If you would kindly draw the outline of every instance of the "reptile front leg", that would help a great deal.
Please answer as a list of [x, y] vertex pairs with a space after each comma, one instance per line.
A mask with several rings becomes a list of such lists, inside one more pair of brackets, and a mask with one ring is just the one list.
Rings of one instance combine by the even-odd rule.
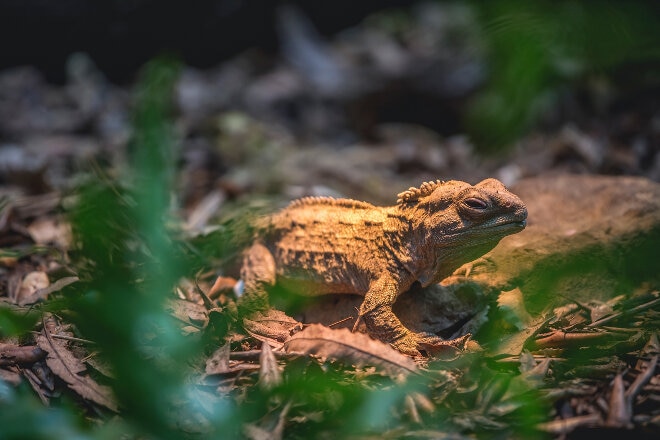
[[275, 260], [272, 254], [263, 244], [255, 243], [244, 255], [241, 277], [244, 283], [244, 292], [238, 303], [238, 308], [243, 328], [253, 337], [270, 343], [274, 341], [283, 342], [290, 337], [293, 331], [300, 329], [299, 324], [294, 320], [283, 313], [276, 310], [270, 309], [268, 298], [268, 290], [274, 286], [276, 281], [276, 267]]
[[406, 328], [392, 311], [392, 306], [401, 290], [401, 284], [392, 278], [388, 276], [375, 281], [370, 287], [360, 308], [359, 317], [364, 319], [368, 332], [372, 337], [389, 343], [396, 349], [406, 354], [416, 356], [420, 355], [420, 349], [424, 349], [424, 345], [442, 345], [447, 343], [443, 339], [435, 335], [426, 333], [416, 333]]
[[257, 311], [264, 311], [269, 308], [268, 293], [268, 289], [274, 285], [276, 280], [276, 265], [272, 254], [265, 246], [259, 243], [255, 243], [245, 252], [240, 276], [244, 283], [244, 292], [239, 301], [239, 310], [249, 313]]

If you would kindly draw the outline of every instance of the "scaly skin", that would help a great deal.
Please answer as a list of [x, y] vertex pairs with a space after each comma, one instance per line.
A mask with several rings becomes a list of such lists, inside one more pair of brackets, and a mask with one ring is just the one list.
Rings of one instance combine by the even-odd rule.
[[463, 264], [476, 259], [492, 249], [504, 236], [519, 232], [525, 227], [527, 211], [523, 202], [495, 179], [487, 179], [473, 186], [461, 181], [428, 182], [399, 194], [397, 204], [389, 207], [378, 207], [368, 203], [345, 199], [321, 198], [305, 198], [292, 202], [288, 207], [264, 220], [260, 226], [253, 245], [245, 252], [241, 274], [244, 284], [244, 294], [239, 304], [242, 310], [263, 311], [268, 309], [268, 289], [276, 284], [309, 295], [332, 293], [358, 294], [364, 296], [359, 315], [364, 321], [370, 335], [390, 344], [403, 353], [417, 356], [424, 345], [451, 345], [453, 341], [445, 341], [435, 335], [415, 333], [406, 328], [393, 313], [392, 307], [397, 297], [418, 280], [423, 287], [439, 282]]

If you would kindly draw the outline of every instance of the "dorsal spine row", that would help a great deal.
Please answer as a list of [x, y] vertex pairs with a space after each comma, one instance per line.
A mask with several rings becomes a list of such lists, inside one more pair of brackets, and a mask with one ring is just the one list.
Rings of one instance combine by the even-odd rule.
[[319, 196], [311, 196], [294, 200], [289, 205], [289, 207], [295, 207], [313, 205], [321, 204], [327, 206], [332, 206], [330, 205], [359, 209], [371, 209], [375, 206], [367, 202], [341, 198], [339, 199], [331, 197]]
[[435, 181], [430, 181], [422, 183], [419, 188], [411, 187], [407, 190], [398, 194], [397, 197], [397, 204], [411, 203], [417, 201], [421, 198], [427, 196], [432, 193], [435, 189], [444, 184], [445, 181], [437, 180]]

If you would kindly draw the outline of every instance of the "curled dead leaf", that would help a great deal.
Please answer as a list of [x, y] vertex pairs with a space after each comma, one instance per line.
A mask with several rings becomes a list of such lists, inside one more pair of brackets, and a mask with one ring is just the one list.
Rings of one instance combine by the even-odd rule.
[[319, 324], [312, 324], [287, 340], [284, 344], [285, 351], [289, 353], [296, 352], [318, 357], [323, 360], [327, 359], [343, 361], [358, 366], [374, 366], [388, 374], [394, 376], [419, 372], [417, 366], [412, 359], [402, 354], [383, 342], [376, 340], [363, 333], [353, 333], [346, 329], [332, 329]]
[[266, 311], [256, 313], [247, 318], [243, 318], [243, 326], [248, 334], [254, 338], [270, 345], [274, 348], [280, 348], [285, 340], [286, 340], [295, 332], [302, 329], [302, 324], [284, 313], [275, 309], [271, 309]]
[[208, 375], [225, 373], [225, 372], [229, 371], [230, 349], [230, 344], [226, 343], [220, 347], [207, 359], [205, 369], [205, 373]]
[[113, 411], [118, 412], [118, 407], [110, 388], [106, 386], [98, 384], [93, 378], [86, 374], [86, 368], [83, 362], [75, 356], [67, 347], [66, 342], [52, 337], [48, 328], [53, 326], [45, 325], [44, 331], [36, 337], [36, 341], [38, 346], [43, 350], [47, 352], [46, 363], [53, 373], [69, 385], [70, 388], [83, 398], [105, 407]]
[[17, 295], [16, 302], [21, 305], [30, 304], [36, 302], [36, 299], [32, 300], [35, 293], [41, 289], [47, 288], [50, 284], [48, 276], [44, 271], [34, 271], [25, 275], [22, 281]]

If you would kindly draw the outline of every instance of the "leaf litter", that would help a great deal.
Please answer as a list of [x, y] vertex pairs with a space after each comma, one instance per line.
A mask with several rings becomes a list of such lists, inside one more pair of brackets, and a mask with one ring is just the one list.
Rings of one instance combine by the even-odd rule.
[[[483, 352], [466, 352], [450, 360], [412, 360], [363, 334], [301, 323], [283, 314], [258, 317], [247, 336], [218, 317], [229, 316], [233, 298], [229, 277], [191, 276], [179, 294], [163, 292], [172, 320], [190, 342], [204, 338], [205, 352], [197, 358], [180, 360], [197, 368], [189, 381], [199, 387], [200, 413], [186, 422], [197, 427], [186, 432], [212, 433], [213, 405], [235, 405], [235, 423], [250, 438], [300, 438], [311, 432], [323, 437], [336, 437], [337, 432], [373, 437], [472, 438], [476, 435], [508, 437], [522, 433], [564, 435], [588, 427], [623, 427], [637, 433], [660, 428], [660, 376], [657, 364], [660, 311], [658, 293], [646, 285], [645, 295], [620, 296], [604, 304], [573, 304], [533, 316], [523, 309], [521, 293], [515, 289], [499, 297], [497, 310], [515, 329], [491, 343], [485, 342]], [[88, 368], [86, 360], [98, 350], [68, 324], [65, 307], [57, 306], [62, 316], [45, 314], [49, 307], [70, 292], [87, 262], [77, 261], [71, 268], [69, 250], [75, 246], [69, 227], [55, 212], [62, 206], [62, 196], [48, 187], [40, 194], [0, 199], [0, 275], [2, 283], [0, 315], [0, 380], [15, 387], [27, 381], [44, 404], [56, 406], [60, 395], [77, 397], [81, 412], [98, 405], [129, 417], [124, 408], [118, 408], [108, 384], [118, 386], [110, 374], [101, 378], [103, 368]], [[213, 211], [228, 202], [225, 196], [245, 191], [237, 186], [228, 191], [213, 190], [187, 214], [184, 229], [197, 235], [208, 232]], [[11, 309], [12, 321], [5, 320], [5, 303], [23, 305]], [[345, 180], [358, 172], [332, 167]], [[18, 320], [35, 312], [43, 315], [43, 320]], [[28, 333], [18, 339], [19, 329], [27, 327]], [[144, 251], [138, 240], [132, 250]], [[189, 286], [200, 285], [199, 293]], [[44, 181], [40, 171], [35, 180]]]
[[[516, 432], [519, 428], [559, 435], [597, 426], [633, 429], [640, 426], [657, 426], [660, 376], [657, 372], [658, 336], [652, 329], [657, 327], [660, 299], [654, 290], [632, 298], [618, 297], [605, 304], [571, 304], [534, 317], [525, 311], [519, 291], [507, 291], [498, 299], [498, 310], [516, 329], [477, 352], [465, 352], [449, 360], [414, 360], [365, 334], [300, 322], [277, 310], [255, 316], [248, 324], [247, 338], [230, 325], [228, 333], [218, 332], [211, 316], [226, 316], [233, 300], [232, 279], [207, 273], [190, 282], [182, 279], [181, 293], [168, 299], [166, 308], [187, 338], [199, 334], [217, 341], [205, 359], [201, 359], [197, 384], [211, 406], [229, 398], [237, 403], [263, 399], [265, 408], [243, 421], [243, 434], [250, 438], [281, 438], [314, 425], [331, 433], [330, 419], [349, 416], [332, 399], [360, 399], [371, 393], [393, 393], [394, 399], [381, 401], [393, 417], [384, 431], [393, 434], [434, 437], [486, 431]], [[90, 405], [96, 405], [121, 414], [110, 387], [93, 379], [101, 372], [87, 368], [83, 359], [90, 347], [68, 332], [57, 331], [55, 316], [44, 316], [44, 325], [32, 343], [16, 344], [5, 338], [0, 347], [0, 372], [5, 382], [27, 381], [46, 405], [63, 385]], [[35, 270], [23, 272], [14, 302], [23, 305], [50, 300], [51, 295], [78, 281], [76, 276], [53, 277], [56, 281], [46, 285], [50, 273], [41, 269], [44, 258], [51, 258], [48, 252], [29, 256]], [[316, 371], [325, 383], [312, 398], [287, 391], [293, 382]], [[207, 422], [192, 423], [191, 432], [213, 430]], [[524, 418], [528, 408], [535, 405], [541, 417]], [[355, 432], [372, 433], [368, 417]], [[584, 359], [581, 366], [568, 360], [575, 357]], [[102, 382], [112, 384], [113, 378], [105, 376]], [[9, 261], [16, 269], [28, 267]], [[46, 246], [60, 246], [55, 240]]]

